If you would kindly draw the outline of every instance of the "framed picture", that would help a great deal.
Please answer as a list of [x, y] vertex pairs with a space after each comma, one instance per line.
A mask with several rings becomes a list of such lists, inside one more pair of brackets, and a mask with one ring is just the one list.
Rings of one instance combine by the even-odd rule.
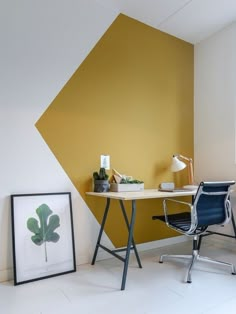
[[16, 285], [69, 273], [76, 271], [75, 252], [72, 211], [71, 192], [64, 192], [62, 193], [28, 194], [23, 194], [11, 195], [12, 225], [13, 258], [14, 274], [14, 284]]

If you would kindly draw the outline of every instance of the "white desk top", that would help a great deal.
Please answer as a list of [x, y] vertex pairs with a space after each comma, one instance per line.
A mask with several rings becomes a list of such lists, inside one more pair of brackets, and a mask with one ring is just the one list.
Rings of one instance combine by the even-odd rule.
[[197, 190], [185, 190], [181, 191], [165, 192], [159, 191], [156, 189], [146, 189], [142, 191], [132, 192], [101, 192], [103, 193], [96, 192], [86, 192], [87, 195], [91, 195], [92, 196], [108, 198], [121, 200], [125, 201], [126, 200], [150, 199], [160, 198], [164, 198], [182, 196], [191, 196], [196, 194]]

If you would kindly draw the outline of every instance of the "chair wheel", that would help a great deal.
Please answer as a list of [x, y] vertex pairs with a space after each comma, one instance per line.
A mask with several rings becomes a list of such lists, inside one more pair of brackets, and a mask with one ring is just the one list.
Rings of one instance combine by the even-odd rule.
[[162, 264], [163, 262], [164, 261], [160, 261], [158, 262]]
[[187, 283], [192, 283], [192, 281], [188, 280]]
[[232, 272], [232, 275], [236, 275], [236, 273], [234, 272]]

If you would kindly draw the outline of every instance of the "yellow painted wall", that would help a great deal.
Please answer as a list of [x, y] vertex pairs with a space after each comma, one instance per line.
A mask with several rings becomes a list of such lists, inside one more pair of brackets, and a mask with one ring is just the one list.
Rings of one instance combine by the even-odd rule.
[[[145, 188], [157, 188], [160, 182], [174, 180], [179, 185], [186, 183], [187, 177], [185, 171], [174, 176], [168, 169], [173, 153], [180, 153], [189, 157], [193, 157], [193, 45], [157, 30], [128, 17], [120, 14], [91, 52], [57, 96], [36, 124], [36, 126], [48, 145], [100, 223], [105, 201], [86, 196], [85, 192], [92, 189], [91, 179], [93, 171], [99, 170], [100, 164], [100, 154], [107, 154], [111, 155], [111, 167], [125, 174], [130, 175], [145, 182]], [[150, 220], [153, 214], [162, 213], [162, 206], [161, 201], [138, 201], [135, 231], [135, 238], [137, 243], [155, 240], [176, 235], [166, 227], [164, 223]], [[112, 201], [113, 209], [110, 213], [106, 231], [113, 243], [117, 246], [124, 245], [126, 240], [126, 228], [116, 201]]]

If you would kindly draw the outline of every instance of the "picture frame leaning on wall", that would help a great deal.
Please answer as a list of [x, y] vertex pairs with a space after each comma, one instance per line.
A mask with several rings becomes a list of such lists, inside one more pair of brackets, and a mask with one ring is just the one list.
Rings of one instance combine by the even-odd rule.
[[14, 285], [17, 285], [34, 281], [48, 278], [69, 273], [76, 271], [75, 249], [73, 223], [71, 193], [69, 192], [61, 192], [57, 193], [20, 194], [11, 195], [12, 239], [13, 253]]

